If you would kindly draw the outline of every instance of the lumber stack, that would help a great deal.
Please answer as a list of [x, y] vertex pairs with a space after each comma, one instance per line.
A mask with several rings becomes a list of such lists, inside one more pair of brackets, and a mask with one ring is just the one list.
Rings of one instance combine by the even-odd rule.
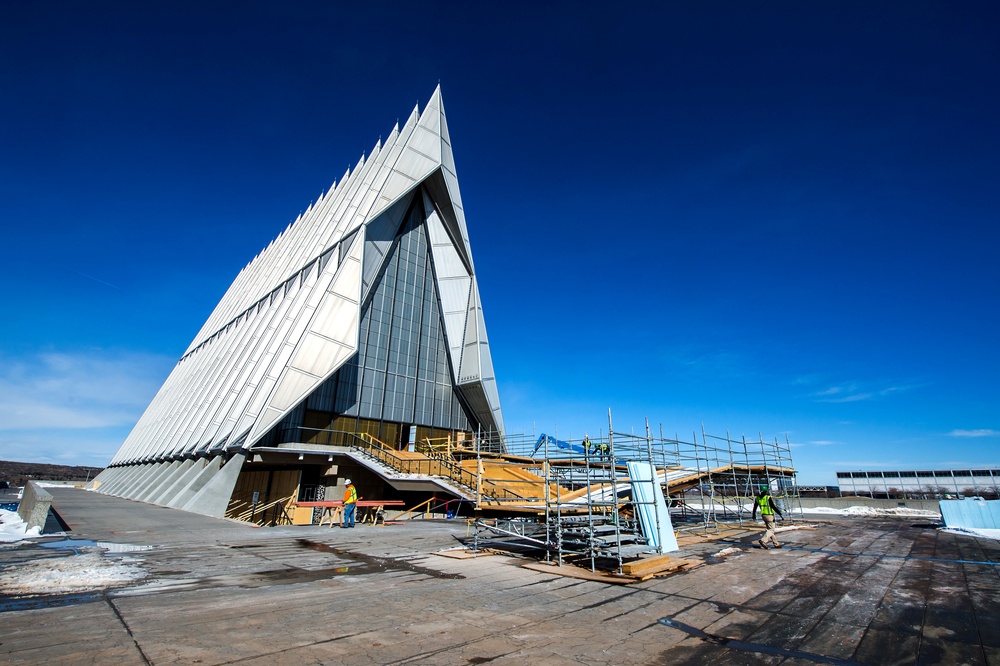
[[701, 565], [699, 561], [676, 558], [665, 556], [656, 556], [622, 564], [622, 574], [598, 570], [593, 572], [583, 567], [567, 564], [558, 566], [553, 563], [532, 562], [521, 565], [524, 568], [543, 573], [550, 573], [564, 576], [614, 584], [627, 584], [644, 581], [656, 577], [689, 570]]
[[665, 555], [661, 555], [642, 559], [622, 564], [622, 574], [638, 581], [643, 581], [658, 576], [690, 569], [702, 564], [697, 561], [676, 558]]

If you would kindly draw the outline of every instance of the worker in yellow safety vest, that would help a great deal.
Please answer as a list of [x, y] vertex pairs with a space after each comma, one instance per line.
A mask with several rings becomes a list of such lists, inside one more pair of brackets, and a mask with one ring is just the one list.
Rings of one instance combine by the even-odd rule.
[[602, 440], [598, 445], [598, 452], [601, 462], [610, 458], [610, 447], [608, 443]]
[[759, 492], [755, 499], [752, 515], [753, 519], [756, 520], [756, 514], [759, 508], [765, 527], [765, 532], [758, 541], [762, 549], [768, 549], [766, 544], [769, 540], [776, 549], [782, 547], [775, 538], [775, 521], [774, 514], [776, 513], [783, 518], [783, 514], [773, 500], [768, 491], [768, 487], [763, 485], [759, 487]]
[[346, 479], [346, 487], [343, 500], [344, 508], [342, 528], [353, 528], [355, 525], [355, 511], [358, 499], [357, 491], [350, 479]]

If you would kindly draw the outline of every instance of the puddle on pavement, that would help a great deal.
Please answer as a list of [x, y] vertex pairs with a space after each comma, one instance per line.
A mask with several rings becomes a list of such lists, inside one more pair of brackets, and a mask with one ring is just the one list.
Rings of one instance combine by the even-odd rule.
[[70, 550], [79, 555], [82, 548], [99, 548], [104, 550], [108, 553], [119, 553], [152, 550], [154, 546], [105, 542], [83, 539], [68, 538], [56, 541], [40, 542], [37, 545], [41, 547], [56, 550]]
[[103, 596], [102, 592], [88, 592], [88, 593], [23, 597], [10, 597], [0, 594], [0, 613], [14, 611], [32, 610], [56, 607], [69, 606], [102, 600]]
[[77, 554], [81, 553], [79, 549], [97, 546], [97, 542], [92, 540], [78, 539], [64, 539], [59, 541], [39, 542], [37, 545], [44, 548], [55, 550], [70, 550]]

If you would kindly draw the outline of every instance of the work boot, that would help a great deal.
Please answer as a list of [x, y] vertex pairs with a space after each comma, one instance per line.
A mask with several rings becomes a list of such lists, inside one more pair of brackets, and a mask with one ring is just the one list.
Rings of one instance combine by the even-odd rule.
[[775, 543], [774, 548], [778, 548], [779, 549], [784, 547], [780, 544], [776, 544]]
[[762, 549], [768, 549], [768, 548], [764, 541], [762, 540], [758, 540], [758, 543]]

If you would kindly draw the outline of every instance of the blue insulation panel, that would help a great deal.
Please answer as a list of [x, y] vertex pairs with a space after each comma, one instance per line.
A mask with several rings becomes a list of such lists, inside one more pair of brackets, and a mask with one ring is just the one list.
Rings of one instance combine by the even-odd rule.
[[638, 462], [628, 462], [627, 467], [632, 487], [632, 498], [642, 531], [653, 551], [659, 546], [662, 553], [673, 552], [679, 550], [675, 534], [673, 530], [668, 507], [662, 492], [655, 467], [648, 463]]
[[1000, 500], [966, 500], [942, 500], [939, 504], [942, 517], [946, 527], [959, 527], [985, 529], [1000, 529]]

